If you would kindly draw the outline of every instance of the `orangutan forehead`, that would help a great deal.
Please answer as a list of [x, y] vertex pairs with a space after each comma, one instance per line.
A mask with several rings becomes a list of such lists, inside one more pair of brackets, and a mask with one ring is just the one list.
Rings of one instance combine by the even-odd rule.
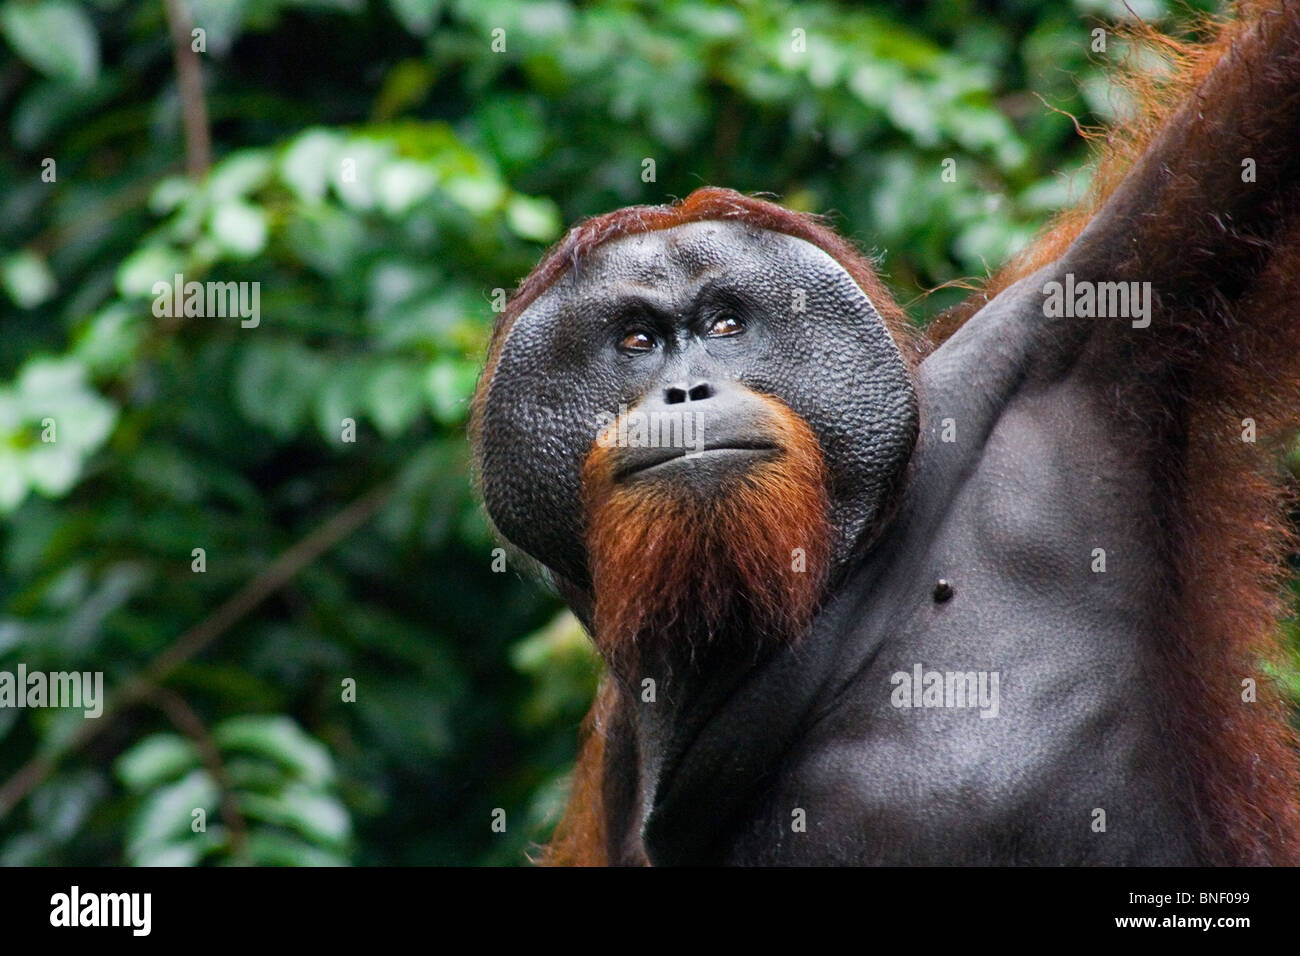
[[783, 273], [792, 277], [841, 275], [848, 280], [848, 273], [834, 258], [810, 241], [736, 220], [703, 220], [659, 230], [612, 239], [588, 251], [549, 291], [561, 296], [588, 295], [604, 287], [642, 286], [651, 289], [704, 281], [727, 273], [770, 272], [771, 277]]

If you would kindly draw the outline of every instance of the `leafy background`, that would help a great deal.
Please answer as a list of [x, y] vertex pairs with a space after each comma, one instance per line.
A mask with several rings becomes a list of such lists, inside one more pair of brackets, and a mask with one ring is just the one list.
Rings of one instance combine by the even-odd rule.
[[[1097, 18], [1142, 16], [1181, 30], [1165, 0], [952, 0], [872, 6], [825, 2], [394, 0], [0, 0], [0, 669], [99, 670], [118, 701], [97, 721], [69, 711], [0, 709], [0, 864], [518, 864], [554, 822], [597, 671], [584, 636], [552, 597], [514, 571], [493, 572], [491, 536], [472, 489], [463, 424], [497, 301], [574, 219], [630, 203], [662, 202], [706, 183], [773, 192], [796, 208], [836, 212], [840, 228], [884, 258], [888, 281], [919, 322], [962, 295], [957, 289], [926, 290], [999, 264], [1086, 183], [1085, 148], [1068, 113], [1091, 125], [1125, 108], [1103, 71], [1123, 50], [1089, 51]], [[154, 317], [151, 287], [178, 272], [188, 279], [260, 282], [261, 325], [243, 329], [237, 319]], [[187, 37], [186, 17], [206, 41], [197, 57], [210, 150], [185, 130], [197, 104], [182, 90], [169, 25]], [[943, 159], [957, 160], [957, 182], [939, 182]], [[506, 811], [505, 833], [490, 828], [494, 808]], [[206, 810], [206, 831], [191, 828], [193, 808]], [[356, 421], [356, 441], [342, 441], [344, 418]]]

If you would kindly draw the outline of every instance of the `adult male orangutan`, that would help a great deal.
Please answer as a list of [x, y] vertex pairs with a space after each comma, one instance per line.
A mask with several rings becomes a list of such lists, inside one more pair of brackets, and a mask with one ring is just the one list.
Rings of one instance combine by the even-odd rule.
[[475, 438], [485, 506], [502, 537], [535, 560], [588, 629], [609, 667], [587, 727], [570, 808], [546, 854], [548, 862], [590, 864], [1070, 863], [1160, 864], [1293, 863], [1300, 859], [1300, 764], [1285, 705], [1268, 677], [1290, 538], [1277, 447], [1300, 423], [1300, 0], [1249, 4], [1205, 46], [1182, 51], [1180, 76], [1153, 89], [1135, 126], [1111, 135], [1090, 197], [963, 308], [915, 334], [859, 252], [815, 218], [724, 189], [701, 189], [674, 206], [626, 208], [576, 225], [523, 283], [498, 323], [475, 402]]

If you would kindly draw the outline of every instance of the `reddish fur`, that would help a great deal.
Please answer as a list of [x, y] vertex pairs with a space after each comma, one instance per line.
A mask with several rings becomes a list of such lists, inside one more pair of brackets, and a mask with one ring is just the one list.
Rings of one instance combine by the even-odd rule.
[[1176, 110], [1183, 105], [1254, 18], [1254, 5], [1241, 5], [1238, 18], [1219, 22], [1202, 15], [1195, 24], [1211, 35], [1203, 44], [1181, 43], [1142, 22], [1114, 27], [1115, 39], [1127, 40], [1135, 50], [1150, 51], [1168, 66], [1164, 72], [1151, 72], [1148, 62], [1135, 56], [1111, 76], [1118, 87], [1129, 95], [1135, 104], [1130, 118], [1102, 128], [1075, 128], [1092, 142], [1095, 152], [1094, 169], [1088, 190], [1076, 204], [1059, 213], [1047, 229], [961, 303], [936, 317], [925, 330], [929, 348], [937, 347], [988, 302], [1013, 283], [1061, 257], [1113, 193]]
[[[773, 641], [795, 641], [804, 631], [821, 598], [829, 566], [831, 534], [825, 468], [817, 441], [806, 422], [778, 400], [763, 396], [771, 410], [768, 432], [781, 453], [738, 476], [734, 487], [709, 498], [695, 498], [652, 481], [614, 482], [612, 476], [617, 448], [595, 445], [584, 467], [589, 552], [596, 598], [594, 639], [615, 675], [632, 673], [647, 657], [668, 666], [722, 636], [739, 636], [753, 643], [742, 649], [756, 652]], [[614, 680], [607, 680], [589, 717], [574, 779], [570, 805], [541, 861], [549, 865], [598, 865], [605, 862], [607, 839], [602, 800], [605, 733], [617, 695]], [[793, 570], [792, 551], [804, 549], [804, 571]]]
[[[923, 354], [924, 344], [873, 270], [871, 261], [817, 216], [798, 212], [724, 188], [701, 188], [674, 205], [628, 207], [588, 219], [570, 229], [520, 285], [495, 325], [484, 370], [474, 397], [470, 425], [471, 438], [478, 445], [482, 406], [505, 338], [516, 319], [539, 296], [592, 249], [614, 239], [704, 220], [731, 220], [801, 238], [831, 255], [853, 278], [875, 306], [909, 364], [914, 366]], [[615, 701], [612, 681], [605, 683], [583, 729], [583, 743], [573, 775], [571, 800], [550, 844], [542, 854], [541, 863], [549, 865], [599, 865], [606, 862], [606, 834], [602, 801], [605, 729]], [[788, 566], [788, 552], [779, 566]], [[809, 550], [809, 569], [815, 567]], [[829, 543], [829, 533], [818, 542]]]
[[607, 862], [607, 833], [602, 792], [607, 728], [618, 697], [614, 684], [607, 679], [600, 686], [595, 701], [582, 726], [582, 744], [572, 775], [569, 800], [563, 816], [537, 862], [547, 866], [604, 866]]
[[[1278, 621], [1286, 610], [1287, 554], [1296, 548], [1294, 528], [1286, 513], [1295, 496], [1278, 463], [1279, 439], [1300, 427], [1300, 381], [1295, 364], [1300, 353], [1300, 312], [1293, 282], [1300, 273], [1300, 231], [1294, 229], [1249, 298], [1238, 307], [1256, 323], [1251, 331], [1240, 330], [1233, 345], [1208, 351], [1188, 376], [1199, 391], [1187, 420], [1187, 460], [1181, 474], [1166, 475], [1164, 518], [1174, 530], [1169, 561], [1179, 575], [1179, 589], [1170, 591], [1166, 612], [1170, 621], [1161, 650], [1171, 672], [1164, 685], [1173, 730], [1208, 816], [1201, 821], [1207, 845], [1223, 847], [1214, 864], [1300, 864], [1300, 749], [1285, 695], [1260, 667], [1284, 655]], [[1254, 417], [1262, 445], [1241, 441], [1241, 420]], [[1258, 703], [1243, 703], [1241, 681], [1249, 676], [1258, 682]]]
[[[669, 665], [682, 658], [681, 641], [708, 643], [728, 635], [752, 640], [754, 652], [776, 640], [794, 640], [802, 633], [817, 604], [828, 569], [831, 534], [825, 470], [816, 438], [803, 420], [777, 400], [763, 396], [771, 411], [768, 434], [780, 450], [778, 456], [755, 464], [735, 477], [733, 485], [705, 498], [683, 493], [677, 482], [645, 480], [618, 483], [611, 478], [617, 449], [596, 445], [586, 461], [583, 478], [588, 526], [587, 539], [595, 598], [595, 642], [615, 673], [625, 672], [650, 657]], [[793, 569], [795, 548], [804, 551], [804, 569]], [[702, 648], [687, 647], [689, 655]]]
[[[1285, 699], [1259, 666], [1281, 655], [1277, 621], [1284, 612], [1285, 555], [1296, 546], [1286, 509], [1293, 499], [1273, 453], [1300, 427], [1300, 303], [1293, 286], [1300, 269], [1300, 221], [1294, 192], [1280, 198], [1272, 216], [1279, 229], [1257, 241], [1269, 265], [1260, 273], [1239, 260], [1223, 260], [1221, 269], [1241, 268], [1251, 290], [1235, 302], [1176, 303], [1158, 319], [1168, 331], [1132, 348], [1136, 384], [1120, 392], [1117, 408], [1157, 462], [1152, 503], [1170, 580], [1156, 660], [1163, 671], [1154, 681], [1162, 712], [1169, 714], [1169, 739], [1197, 790], [1196, 813], [1209, 863], [1300, 863], [1300, 761]], [[1090, 193], [975, 296], [936, 322], [929, 332], [930, 346], [939, 344], [999, 291], [1064, 254], [1179, 109], [1193, 102], [1201, 115], [1183, 161], [1210, 161], [1223, 147], [1210, 146], [1238, 132], [1230, 126], [1251, 110], [1251, 84], [1279, 78], [1236, 69], [1225, 83], [1206, 84], [1212, 70], [1236, 43], [1243, 52], [1296, 26], [1296, 7], [1269, 14], [1252, 2], [1202, 45], [1180, 45], [1143, 26], [1131, 31], [1133, 38], [1169, 53], [1171, 72], [1160, 76], [1137, 74], [1124, 79], [1139, 99], [1136, 117], [1106, 133]], [[675, 207], [635, 207], [596, 218], [576, 228], [526, 281], [495, 332], [491, 364], [514, 317], [590, 248], [619, 236], [701, 219], [736, 218], [812, 240], [844, 264], [884, 316], [900, 343], [908, 341], [902, 317], [862, 257], [813, 219], [723, 190], [700, 190]], [[1186, 221], [1170, 220], [1214, 207], [1215, 195], [1195, 195], [1196, 177], [1188, 174], [1142, 224], [1145, 243], [1167, 256], [1166, 280], [1217, 267], [1187, 236]], [[600, 818], [601, 747], [588, 744], [575, 774], [575, 797], [551, 851], [550, 861], [604, 862], [601, 827], [582, 822]], [[1260, 702], [1241, 702], [1241, 678], [1256, 678]], [[1241, 418], [1256, 420], [1260, 444], [1240, 441]], [[1155, 392], [1142, 383], [1159, 380], [1170, 392]], [[913, 362], [919, 350], [903, 348]]]
[[[1126, 30], [1131, 41], [1166, 55], [1169, 71], [1132, 73], [1118, 77], [1139, 105], [1134, 118], [1105, 132], [1090, 193], [976, 295], [928, 330], [937, 345], [999, 291], [1062, 256], [1182, 109], [1197, 110], [1169, 188], [1135, 226], [1135, 274], [1105, 278], [1158, 278], [1165, 288], [1215, 269], [1221, 278], [1238, 274], [1250, 290], [1234, 303], [1220, 293], [1170, 304], [1146, 338], [1121, 329], [1127, 350], [1104, 347], [1112, 354], [1128, 354], [1132, 366], [1115, 405], [1139, 447], [1158, 448], [1153, 503], [1158, 528], [1166, 537], [1165, 562], [1173, 574], [1162, 615], [1167, 622], [1156, 655], [1168, 672], [1156, 686], [1187, 775], [1197, 788], [1201, 841], [1211, 862], [1229, 864], [1300, 863], [1300, 748], [1284, 694], [1260, 667], [1284, 655], [1278, 621], [1285, 612], [1286, 557], [1297, 545], [1286, 511], [1295, 498], [1292, 483], [1279, 465], [1279, 447], [1300, 429], [1300, 307], [1294, 280], [1300, 273], [1300, 218], [1294, 181], [1259, 186], [1274, 234], [1252, 225], [1227, 255], [1213, 253], [1222, 225], [1206, 215], [1222, 198], [1203, 189], [1223, 159], [1252, 155], [1264, 171], [1283, 168], [1300, 142], [1252, 142], [1265, 134], [1242, 117], [1274, 110], [1259, 126], [1299, 107], [1300, 8], [1275, 2], [1240, 4], [1233, 22], [1201, 25], [1212, 37], [1202, 45], [1180, 44], [1144, 25]], [[1279, 51], [1267, 65], [1252, 63], [1211, 80], [1211, 71], [1229, 55], [1262, 60], [1261, 50]], [[1248, 676], [1259, 682], [1259, 702], [1243, 703], [1241, 681]], [[1259, 443], [1242, 442], [1242, 418], [1256, 420]], [[1203, 244], [1187, 220], [1198, 215]]]

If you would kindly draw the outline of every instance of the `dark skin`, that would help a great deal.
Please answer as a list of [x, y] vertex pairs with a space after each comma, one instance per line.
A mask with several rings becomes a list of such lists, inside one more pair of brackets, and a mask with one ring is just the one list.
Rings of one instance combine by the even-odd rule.
[[[1294, 862], [1290, 834], [1231, 838], [1205, 822], [1222, 810], [1202, 786], [1194, 722], [1218, 726], [1208, 712], [1178, 707], [1170, 663], [1198, 582], [1187, 574], [1184, 516], [1195, 508], [1197, 429], [1237, 429], [1245, 410], [1232, 403], [1295, 371], [1278, 363], [1210, 394], [1192, 385], [1212, 350], [1248, 350], [1279, 321], [1278, 307], [1261, 308], [1272, 284], [1286, 283], [1300, 186], [1300, 10], [1285, 4], [1218, 61], [1072, 243], [990, 300], [950, 338], [912, 367], [873, 303], [842, 265], [810, 242], [738, 221], [700, 221], [602, 243], [529, 305], [509, 331], [481, 398], [480, 450], [488, 510], [504, 536], [543, 564], [611, 661], [599, 770], [604, 862], [670, 864], [1182, 864], [1231, 861]], [[816, 613], [791, 635], [773, 623], [729, 641], [728, 621], [693, 635], [688, 614], [676, 616], [690, 641], [662, 640], [625, 656], [597, 618], [582, 481], [600, 412], [688, 405], [718, 440], [705, 456], [610, 452], [627, 470], [617, 479], [703, 500], [732, 495], [759, 461], [784, 454], [781, 444], [740, 447], [771, 429], [749, 393], [775, 397], [812, 428], [825, 464], [832, 541]], [[1045, 310], [1045, 287], [1068, 276], [1083, 282], [1151, 282], [1150, 315], [1072, 318]], [[899, 707], [897, 675], [925, 671], [998, 674], [998, 707]], [[1196, 694], [1233, 696], [1243, 671], [1208, 674]], [[1290, 769], [1269, 783], [1281, 804], [1296, 801]], [[653, 703], [640, 694], [647, 675], [659, 684]], [[1255, 161], [1255, 180], [1242, 180], [1242, 157]]]
[[[807, 839], [773, 841], [797, 806], [859, 838], [816, 848], [819, 862], [982, 861], [985, 833], [961, 843], [974, 799], [990, 816], [1023, 818], [1019, 831], [1059, 859], [1086, 859], [1103, 848], [1085, 825], [1092, 807], [1132, 806], [1151, 816], [1109, 833], [1114, 859], [1177, 861], [1180, 835], [1152, 822], [1169, 805], [1143, 744], [1159, 738], [1156, 715], [1132, 707], [1126, 689], [1140, 680], [1131, 625], [1152, 602], [1146, 591], [1112, 586], [1123, 577], [1090, 572], [1093, 546], [1138, 562], [1152, 560], [1132, 530], [1141, 524], [1140, 472], [1123, 464], [1081, 373], [1048, 375], [1024, 345], [1041, 321], [1041, 298], [1032, 282], [1006, 294], [921, 365], [914, 386], [883, 329], [863, 355], [835, 348], [872, 309], [860, 293], [843, 326], [820, 328], [804, 354], [817, 354], [816, 374], [780, 375], [813, 365], [788, 346], [792, 289], [826, 284], [851, 295], [855, 288], [834, 261], [801, 240], [772, 233], [753, 237], [742, 224], [702, 222], [610, 243], [590, 256], [580, 286], [602, 304], [591, 323], [625, 315], [618, 289], [655, 301], [667, 327], [654, 345], [620, 353], [602, 343], [591, 360], [618, 368], [617, 399], [664, 390], [680, 380], [717, 382], [733, 377], [751, 388], [781, 395], [820, 432], [832, 471], [845, 472], [854, 458], [910, 469], [901, 507], [861, 562], [845, 572], [844, 596], [867, 598], [826, 607], [797, 647], [776, 653], [750, 673], [739, 697], [728, 682], [676, 699], [639, 705], [642, 759], [707, 724], [685, 753], [660, 769], [657, 782], [673, 778], [648, 820], [654, 862], [810, 862]], [[995, 721], [968, 711], [898, 710], [890, 705], [890, 675], [919, 663], [943, 671], [1001, 671], [1006, 703]], [[779, 771], [744, 833], [702, 853], [703, 828], [736, 815], [726, 809], [755, 788], [754, 774], [768, 767], [753, 756], [797, 735], [796, 761]], [[709, 253], [724, 254], [752, 304], [727, 314], [743, 328], [723, 336], [701, 335], [693, 320], [705, 307]], [[884, 420], [897, 427], [892, 441], [840, 447], [819, 424], [845, 420], [845, 394], [862, 396], [863, 408], [891, 407]], [[684, 456], [660, 481], [711, 482], [724, 494], [728, 475]], [[1107, 745], [1098, 748], [1076, 731], [1081, 715], [1107, 727]], [[893, 373], [878, 385], [864, 372], [855, 391], [852, 372], [878, 363]], [[846, 314], [829, 293], [811, 297], [829, 318]], [[931, 594], [939, 577], [951, 581], [955, 597], [938, 605]], [[907, 413], [918, 400], [923, 424], [914, 448]], [[649, 268], [667, 273], [652, 287], [627, 280]], [[843, 502], [842, 510], [875, 514], [876, 499]], [[939, 441], [942, 418], [956, 420], [958, 442]], [[564, 283], [533, 314], [544, 315], [552, 297], [569, 306]], [[1009, 774], [1024, 782], [1015, 792], [998, 793]], [[1068, 774], [1071, 806], [1060, 801], [1061, 774]], [[756, 296], [754, 276], [769, 276], [771, 290]], [[996, 340], [1006, 364], [990, 362], [988, 343]], [[729, 760], [739, 751], [752, 759], [737, 770]], [[850, 779], [836, 754], [853, 754]], [[844, 361], [842, 374], [824, 364], [833, 356]], [[733, 468], [746, 468], [746, 454], [736, 450]], [[1082, 781], [1123, 780], [1098, 789]]]

